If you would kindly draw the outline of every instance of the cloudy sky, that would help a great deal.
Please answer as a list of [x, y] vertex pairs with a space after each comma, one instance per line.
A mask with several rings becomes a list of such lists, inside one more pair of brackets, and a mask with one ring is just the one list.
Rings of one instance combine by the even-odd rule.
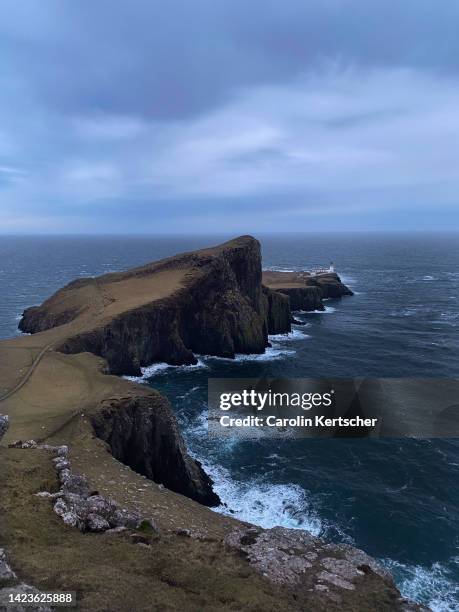
[[39, 2], [2, 1], [0, 28], [0, 233], [121, 232], [241, 232], [376, 229], [459, 229], [459, 2], [455, 0], [128, 0], [43, 0]]

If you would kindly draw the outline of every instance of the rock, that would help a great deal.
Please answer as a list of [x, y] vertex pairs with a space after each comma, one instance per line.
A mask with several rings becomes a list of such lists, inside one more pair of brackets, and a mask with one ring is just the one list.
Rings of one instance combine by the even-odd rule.
[[167, 399], [153, 390], [146, 395], [130, 397], [115, 400], [108, 406], [102, 406], [92, 418], [94, 429], [98, 437], [107, 442], [115, 458], [127, 465], [137, 472], [158, 483], [162, 483], [170, 489], [206, 505], [213, 506], [219, 505], [221, 499], [213, 492], [211, 479], [206, 475], [199, 462], [191, 458], [188, 454], [175, 417]]
[[263, 295], [265, 299], [266, 316], [268, 334], [273, 334], [287, 333], [291, 331], [291, 326], [290, 301], [288, 297], [282, 293], [271, 290], [267, 287], [263, 286]]
[[365, 553], [348, 545], [327, 544], [322, 540], [304, 531], [277, 527], [267, 530], [256, 527], [241, 526], [228, 534], [224, 541], [227, 546], [242, 553], [253, 568], [267, 579], [277, 584], [296, 589], [305, 587], [311, 592], [319, 594], [336, 603], [343, 609], [372, 609], [376, 599], [369, 599], [368, 607], [362, 608], [361, 594], [367, 592], [373, 597], [377, 591], [378, 601], [394, 602], [387, 609], [399, 612], [426, 612], [427, 608], [412, 603], [402, 598], [389, 572]]
[[338, 575], [325, 571], [323, 571], [318, 574], [318, 581], [325, 581], [336, 587], [343, 589], [350, 590], [355, 590], [355, 585], [345, 580]]
[[9, 419], [7, 415], [0, 415], [0, 442], [2, 438], [6, 433], [9, 427]]
[[4, 549], [0, 548], [0, 585], [4, 584], [16, 579], [16, 575], [9, 565], [7, 561], [6, 554]]
[[106, 519], [99, 515], [94, 513], [89, 513], [86, 520], [86, 527], [89, 531], [98, 532], [107, 531], [110, 527], [110, 525]]
[[180, 536], [185, 537], [191, 537], [191, 532], [189, 529], [181, 528], [182, 529], [178, 529], [175, 533]]
[[[268, 530], [263, 530], [255, 527], [244, 530], [236, 530], [228, 535], [225, 540], [226, 545], [240, 550], [246, 554], [251, 565], [260, 573], [275, 583], [292, 585], [298, 583], [301, 577], [312, 565], [311, 558], [315, 558], [317, 548], [320, 544], [319, 540], [305, 531], [285, 529], [278, 527]], [[313, 557], [309, 557], [308, 553], [313, 553]]]
[[9, 448], [33, 449], [36, 449], [38, 446], [37, 442], [33, 440], [24, 441], [20, 440], [18, 440], [8, 445]]
[[61, 517], [64, 523], [69, 526], [72, 527], [77, 527], [79, 523], [78, 517], [75, 512], [71, 511], [69, 512], [65, 512]]
[[383, 566], [374, 559], [361, 550], [353, 547], [347, 544], [325, 544], [323, 548], [325, 552], [330, 551], [330, 553], [344, 557], [348, 562], [361, 571], [365, 572], [366, 568], [370, 568], [371, 571], [376, 574], [389, 583], [394, 582], [391, 573]]
[[300, 311], [324, 311], [325, 308], [322, 302], [323, 295], [319, 287], [315, 286], [306, 286], [301, 288], [295, 287], [290, 289], [289, 287], [278, 289], [280, 293], [289, 297], [290, 305], [291, 312]]
[[23, 444], [22, 440], [17, 440], [13, 442], [9, 444], [8, 443], [8, 448], [22, 448], [22, 444]]
[[344, 284], [336, 273], [331, 273], [307, 276], [303, 273], [289, 272], [281, 272], [265, 271], [263, 274], [263, 282], [273, 291], [289, 297], [291, 311], [323, 311], [325, 308], [323, 302], [324, 299], [333, 298], [338, 298], [348, 295], [353, 295], [352, 291]]
[[89, 511], [89, 512], [97, 514], [107, 518], [112, 517], [115, 512], [117, 508], [115, 503], [112, 501], [99, 495], [97, 495], [88, 497], [86, 501]]
[[58, 516], [63, 517], [69, 510], [67, 503], [61, 498], [59, 498], [55, 503], [53, 507], [54, 511]]
[[[88, 497], [90, 492], [90, 488], [87, 479], [83, 476], [76, 474], [69, 473], [66, 478], [62, 487], [62, 491], [65, 495], [70, 494], [74, 494], [84, 498]], [[66, 470], [61, 471], [61, 478], [62, 480], [62, 475]]]
[[59, 478], [62, 483], [66, 483], [66, 481], [70, 478], [71, 474], [71, 473], [69, 469], [64, 469], [59, 472]]
[[68, 460], [61, 458], [60, 457], [58, 462], [57, 460], [54, 465], [57, 472], [60, 472], [65, 469], [70, 469], [70, 463]]
[[[233, 357], [237, 353], [263, 353], [267, 344], [268, 327], [265, 297], [262, 290], [261, 250], [259, 242], [250, 236], [243, 236], [213, 248], [183, 254], [125, 272], [107, 275], [97, 278], [78, 279], [55, 293], [40, 306], [26, 309], [19, 325], [21, 330], [30, 333], [40, 332], [71, 321], [80, 321], [79, 332], [68, 336], [57, 349], [65, 353], [92, 352], [106, 359], [112, 374], [140, 375], [140, 367], [157, 361], [165, 361], [175, 365], [196, 363], [195, 354], [209, 354], [224, 357]], [[99, 316], [100, 308], [107, 306], [98, 294], [101, 290], [109, 294], [113, 283], [137, 283], [142, 278], [151, 283], [164, 272], [175, 274], [184, 270], [188, 273], [182, 288], [161, 299], [156, 299], [133, 308], [130, 302], [114, 316]]]
[[51, 608], [47, 605], [38, 603], [36, 604], [25, 604], [17, 603], [11, 604], [7, 603], [11, 596], [22, 595], [26, 594], [31, 595], [40, 595], [41, 593], [38, 589], [22, 583], [13, 587], [0, 589], [0, 612], [52, 612]]
[[43, 491], [35, 493], [35, 496], [46, 499], [54, 500], [62, 497], [63, 495], [64, 494], [60, 491], [55, 493], [51, 493], [47, 491]]
[[64, 445], [63, 445], [59, 447], [58, 446], [57, 452], [58, 456], [63, 457], [67, 457], [69, 451], [68, 446]]

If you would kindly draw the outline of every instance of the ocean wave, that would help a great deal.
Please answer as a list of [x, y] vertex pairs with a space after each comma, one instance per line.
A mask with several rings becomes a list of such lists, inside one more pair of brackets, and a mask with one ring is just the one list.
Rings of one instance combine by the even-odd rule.
[[153, 376], [164, 373], [167, 370], [173, 369], [175, 371], [188, 371], [209, 367], [199, 358], [197, 364], [185, 365], [172, 365], [164, 362], [160, 362], [149, 365], [151, 366], [141, 367], [141, 376], [124, 376], [123, 378], [139, 383], [144, 383]]
[[[392, 573], [403, 596], [409, 599], [427, 604], [435, 612], [457, 612], [459, 608], [459, 586], [452, 573], [452, 569], [445, 564], [435, 563], [429, 568], [413, 565], [407, 565], [391, 559], [384, 559], [383, 563]], [[451, 559], [448, 565], [459, 565], [459, 556]]]
[[332, 306], [324, 305], [325, 310], [320, 310], [306, 311], [302, 310], [296, 311], [298, 313], [302, 315], [321, 314], [330, 314], [336, 311], [336, 308]]
[[310, 337], [310, 336], [300, 329], [293, 329], [291, 332], [283, 334], [277, 334], [268, 336], [271, 342], [277, 342], [296, 341], [304, 339]]
[[248, 361], [269, 361], [283, 358], [286, 356], [294, 355], [296, 351], [280, 348], [276, 345], [271, 347], [267, 347], [264, 353], [260, 354], [236, 354], [234, 358], [230, 358], [205, 355], [200, 357], [207, 362], [214, 360], [225, 361], [233, 363], [242, 363]]
[[293, 272], [297, 271], [296, 269], [279, 267], [277, 266], [270, 266], [263, 269], [267, 271], [282, 272]]
[[306, 493], [302, 488], [294, 484], [272, 484], [255, 479], [240, 481], [232, 479], [228, 471], [224, 467], [207, 464], [203, 464], [204, 468], [214, 481], [214, 488], [223, 503], [215, 511], [235, 517], [240, 520], [250, 522], [267, 529], [277, 526], [299, 529], [303, 529], [314, 535], [319, 535], [322, 530], [322, 522], [313, 509]]

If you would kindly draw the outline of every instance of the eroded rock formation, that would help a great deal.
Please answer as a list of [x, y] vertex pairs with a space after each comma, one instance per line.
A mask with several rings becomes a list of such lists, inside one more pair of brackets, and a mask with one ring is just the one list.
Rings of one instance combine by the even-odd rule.
[[163, 361], [175, 365], [196, 363], [195, 354], [207, 354], [231, 358], [237, 353], [263, 353], [268, 343], [268, 333], [288, 332], [290, 328], [286, 302], [262, 287], [261, 253], [258, 241], [246, 235], [211, 249], [206, 249], [173, 257], [123, 273], [110, 274], [94, 279], [79, 279], [60, 290], [40, 306], [26, 309], [19, 326], [23, 332], [33, 333], [64, 325], [68, 326], [62, 338], [56, 344], [56, 348], [66, 353], [92, 352], [107, 359], [111, 373], [140, 375], [140, 368], [156, 361]]
[[325, 273], [314, 275], [302, 272], [285, 272], [265, 271], [263, 274], [263, 282], [272, 291], [288, 296], [290, 301], [290, 307], [291, 311], [309, 311], [324, 310], [323, 299], [338, 298], [353, 295], [353, 292], [344, 284], [336, 273]]
[[215, 506], [220, 504], [219, 497], [212, 491], [212, 480], [206, 475], [199, 462], [191, 459], [187, 453], [174, 415], [167, 400], [158, 393], [153, 392], [149, 395], [115, 400], [105, 405], [91, 418], [96, 434], [109, 445], [112, 453], [116, 458], [136, 471], [176, 492], [180, 493], [208, 506]]
[[387, 609], [400, 612], [428, 612], [429, 609], [401, 597], [390, 573], [379, 563], [362, 551], [346, 544], [329, 544], [305, 531], [277, 527], [266, 530], [256, 527], [241, 527], [230, 533], [225, 539], [225, 544], [231, 549], [237, 550], [245, 555], [250, 565], [269, 580], [280, 585], [286, 585], [315, 594], [334, 604], [347, 606], [352, 605], [353, 594], [356, 596], [353, 609]]

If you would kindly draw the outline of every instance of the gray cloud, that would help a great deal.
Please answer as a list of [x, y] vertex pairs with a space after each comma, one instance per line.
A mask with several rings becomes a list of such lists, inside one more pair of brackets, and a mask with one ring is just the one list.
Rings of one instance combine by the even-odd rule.
[[[277, 229], [295, 229], [295, 219], [316, 218], [318, 226], [342, 217], [357, 224], [364, 214], [370, 227], [386, 211], [403, 213], [404, 224], [408, 226], [406, 210], [451, 210], [459, 182], [457, 169], [459, 120], [456, 110], [458, 100], [459, 38], [456, 34], [459, 4], [453, 0], [407, 0], [403, 2], [326, 0], [244, 1], [186, 0], [117, 2], [107, 0], [71, 2], [20, 3], [5, 0], [0, 25], [0, 231], [91, 231], [103, 220], [108, 230], [137, 229], [133, 212], [144, 220], [140, 229], [219, 229], [222, 223]], [[260, 202], [267, 218], [260, 222]]]

